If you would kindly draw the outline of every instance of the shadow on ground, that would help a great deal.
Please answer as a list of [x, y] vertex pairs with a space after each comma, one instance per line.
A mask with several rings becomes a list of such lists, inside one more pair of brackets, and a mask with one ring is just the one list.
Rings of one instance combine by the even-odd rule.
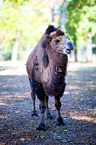
[[[96, 111], [95, 103], [96, 93], [96, 69], [91, 67], [92, 68], [88, 68], [84, 69], [84, 68], [76, 70], [73, 71], [69, 70], [66, 80], [67, 84], [66, 89], [64, 95], [61, 99], [62, 104], [61, 111], [62, 117], [63, 117], [66, 124], [66, 126], [62, 126], [60, 127], [56, 126], [56, 119], [57, 115], [54, 104], [54, 97], [50, 97], [49, 100], [49, 105], [52, 113], [56, 117], [52, 120], [47, 120], [46, 118], [46, 125], [50, 127], [48, 129], [46, 132], [42, 131], [40, 132], [35, 129], [38, 125], [40, 120], [40, 116], [36, 117], [32, 117], [31, 115], [32, 111], [32, 103], [30, 95], [30, 89], [28, 80], [27, 75], [1, 75], [0, 78], [0, 127], [0, 136], [1, 144], [20, 144], [25, 145], [34, 144], [38, 145], [42, 144], [47, 145], [56, 144], [71, 144], [73, 145], [78, 144], [82, 144], [95, 145], [96, 139], [95, 128], [96, 130], [96, 117], [95, 119]], [[39, 102], [37, 98], [36, 101], [36, 105], [39, 115]]]

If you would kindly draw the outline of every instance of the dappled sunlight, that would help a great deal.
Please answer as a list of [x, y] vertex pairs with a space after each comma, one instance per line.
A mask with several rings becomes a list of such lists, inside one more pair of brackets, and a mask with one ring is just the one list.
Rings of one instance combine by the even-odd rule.
[[[0, 90], [0, 97], [2, 105], [3, 106], [9, 106], [15, 103], [16, 102], [20, 102], [29, 98], [30, 96], [30, 91], [28, 79], [26, 75], [9, 75], [9, 78], [7, 75], [3, 75], [0, 77], [2, 81], [0, 85], [1, 85]], [[11, 73], [11, 70], [10, 71]]]
[[7, 119], [9, 117], [1, 115], [0, 114], [0, 119]]
[[[42, 134], [36, 131], [36, 128], [40, 120], [40, 116], [36, 117], [31, 117], [33, 105], [32, 107], [32, 101], [30, 93], [30, 87], [28, 78], [26, 74], [22, 76], [22, 71], [18, 73], [14, 71], [15, 75], [11, 75], [13, 71], [12, 72], [12, 68], [9, 68], [10, 72], [10, 76], [9, 74], [8, 76], [6, 71], [6, 75], [3, 75], [3, 70], [2, 72], [1, 70], [2, 74], [0, 77], [0, 101], [1, 99], [0, 106], [0, 113], [1, 125], [2, 136], [6, 138], [9, 134], [14, 138], [15, 134], [19, 136], [19, 140], [21, 138], [23, 141], [23, 136], [25, 140], [30, 140], [26, 137], [29, 135], [29, 136], [32, 140], [37, 139], [37, 135], [40, 139], [47, 136], [53, 136], [53, 138], [57, 137], [62, 139], [62, 135], [66, 136], [67, 140], [71, 140], [74, 138], [76, 142], [80, 142], [82, 139], [84, 144], [91, 140], [86, 139], [86, 136], [90, 137], [93, 141], [95, 140], [94, 136], [95, 128], [95, 126], [94, 128], [96, 122], [95, 117], [96, 116], [95, 99], [96, 94], [95, 92], [96, 80], [94, 76], [95, 72], [96, 73], [95, 69], [93, 69], [89, 71], [89, 69], [85, 69], [81, 71], [80, 69], [74, 71], [70, 71], [68, 75], [67, 74], [66, 83], [67, 83], [65, 91], [63, 96], [61, 99], [61, 114], [66, 124], [66, 126], [62, 127], [57, 127], [56, 124], [57, 116], [57, 112], [55, 106], [55, 102], [54, 97], [49, 96], [49, 107], [51, 112], [54, 119], [52, 120], [45, 119], [46, 123], [46, 124], [50, 126], [47, 132], [42, 133]], [[39, 105], [39, 101], [36, 96], [36, 109], [38, 113], [39, 114], [40, 114]], [[77, 140], [78, 138], [78, 133], [79, 135], [79, 141]], [[21, 68], [17, 69], [21, 71]], [[22, 136], [20, 135], [23, 134]], [[53, 135], [56, 134], [55, 136]], [[92, 133], [92, 138], [91, 136]]]
[[68, 89], [71, 90], [77, 89], [78, 90], [82, 88], [76, 85], [73, 86], [68, 86]]
[[[0, 96], [1, 103], [0, 104], [2, 106], [9, 106], [14, 104], [14, 103], [22, 101], [29, 98], [30, 97], [30, 93], [29, 92], [25, 93], [25, 95], [19, 95], [19, 93], [14, 94], [16, 95], [10, 95], [1, 93], [3, 94], [1, 98]], [[27, 95], [27, 96], [26, 97], [26, 95]]]
[[[8, 95], [8, 91], [2, 91], [0, 94], [6, 97], [10, 97]], [[6, 95], [8, 96], [5, 96]], [[10, 96], [11, 98], [11, 95]]]
[[86, 116], [82, 116], [76, 115], [77, 116], [72, 115], [72, 117], [70, 113], [70, 117], [73, 119], [80, 120], [84, 120], [90, 122], [96, 123], [96, 118], [94, 118]]
[[[96, 25], [96, 18], [95, 20], [96, 8], [95, 1], [93, 0], [52, 0], [39, 0], [35, 1], [29, 0], [0, 0], [0, 145], [35, 145], [33, 144], [40, 145], [52, 144], [61, 145], [84, 145], [95, 145], [96, 139], [96, 133], [95, 135], [96, 127], [96, 122], [95, 118], [96, 114], [95, 100], [96, 96]], [[68, 56], [68, 62], [66, 80], [66, 88], [61, 100], [60, 106], [59, 107], [57, 103], [55, 106], [55, 101], [54, 97], [49, 97], [49, 107], [51, 113], [54, 118], [50, 121], [47, 117], [47, 112], [45, 115], [45, 119], [47, 131], [37, 131], [36, 128], [40, 122], [42, 112], [39, 110], [45, 108], [40, 107], [40, 103], [36, 95], [36, 109], [39, 116], [32, 117], [33, 105], [30, 89], [30, 85], [27, 73], [26, 68], [27, 59], [30, 53], [34, 48], [44, 33], [45, 37], [43, 38], [46, 39], [45, 42], [39, 43], [38, 48], [44, 46], [43, 52], [38, 54], [40, 58], [32, 56], [34, 60], [33, 63], [36, 61], [35, 65], [39, 67], [37, 61], [41, 58], [41, 62], [45, 60], [45, 69], [47, 69], [48, 63], [53, 64], [47, 59], [50, 55], [47, 56], [48, 49], [46, 43], [51, 49], [51, 43], [57, 45], [58, 49], [58, 55], [56, 59], [58, 59], [57, 65], [59, 66], [59, 58], [61, 62], [63, 60], [59, 57], [63, 54], [59, 54], [59, 48], [61, 49], [59, 40], [54, 40], [55, 35], [54, 31], [58, 28], [60, 29], [65, 33], [63, 34], [71, 40], [67, 42], [65, 43], [73, 49], [71, 42], [72, 41], [74, 48], [72, 52], [64, 47], [64, 50], [69, 53]], [[58, 114], [56, 108], [58, 108], [61, 106], [61, 115], [66, 125], [62, 126], [57, 126], [57, 119], [59, 122]], [[56, 82], [57, 87], [58, 85], [58, 80], [53, 80], [53, 87]], [[47, 29], [48, 25], [52, 25], [56, 27], [51, 26], [49, 30]], [[60, 31], [56, 31], [56, 36], [59, 35]], [[59, 73], [58, 76], [59, 78], [60, 70], [56, 68]], [[36, 66], [37, 77], [38, 75], [38, 70]], [[55, 56], [53, 58], [56, 65]], [[50, 88], [54, 91], [56, 88]], [[41, 91], [40, 97], [42, 97], [42, 91]], [[59, 98], [57, 93], [55, 97]], [[90, 63], [82, 63], [87, 61]], [[62, 75], [60, 79], [62, 83]], [[36, 88], [37, 95], [39, 93]], [[45, 86], [47, 84], [43, 82]], [[48, 79], [48, 84], [50, 81]], [[42, 69], [40, 72], [42, 73]]]
[[96, 77], [96, 74], [94, 74], [92, 75], [89, 76]]
[[96, 89], [96, 86], [94, 85], [89, 85], [89, 86], [91, 89], [94, 88]]
[[3, 75], [7, 76], [5, 75], [27, 75], [26, 68], [25, 62], [26, 63], [25, 61], [18, 61], [14, 62], [10, 61], [0, 61], [0, 65], [2, 68], [0, 71], [0, 75], [2, 76]]
[[[4, 103], [3, 104], [1, 101], [0, 106], [8, 106], [8, 104]], [[2, 98], [1, 97], [1, 99], [2, 99]], [[12, 104], [11, 103], [11, 105], [12, 105]]]
[[17, 110], [17, 111], [14, 112], [16, 113], [21, 113], [21, 112]]
[[[5, 70], [1, 71], [0, 72], [1, 77], [3, 75], [7, 76], [10, 75], [27, 75], [26, 68], [13, 68], [15, 69], [11, 68], [6, 68]], [[12, 71], [9, 70], [13, 69], [12, 70]]]
[[[74, 63], [69, 64], [71, 63], [69, 63], [68, 67], [68, 71], [72, 71], [72, 73], [75, 69], [76, 70], [80, 69], [81, 71], [85, 69], [89, 69], [89, 70], [94, 67], [96, 67], [96, 62], [92, 63], [83, 63], [77, 62], [77, 64], [76, 62], [74, 66]], [[93, 75], [96, 76], [96, 74]]]
[[87, 83], [91, 84], [95, 83], [93, 81], [88, 81]]
[[65, 90], [64, 95], [69, 94], [69, 93], [70, 92], [66, 91]]

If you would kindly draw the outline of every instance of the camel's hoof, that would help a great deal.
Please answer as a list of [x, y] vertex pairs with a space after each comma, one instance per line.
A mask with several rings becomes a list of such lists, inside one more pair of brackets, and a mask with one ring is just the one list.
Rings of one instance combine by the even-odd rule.
[[63, 122], [63, 118], [61, 117], [59, 118], [57, 118], [57, 124], [55, 124], [59, 126], [64, 125], [62, 126], [67, 125]]
[[41, 131], [41, 130], [46, 131], [47, 129], [44, 123], [40, 123], [38, 127], [37, 126], [36, 130]]
[[35, 109], [32, 113], [32, 116], [39, 116], [36, 110]]
[[47, 118], [51, 120], [51, 119], [55, 118], [50, 114], [52, 113], [47, 113]]

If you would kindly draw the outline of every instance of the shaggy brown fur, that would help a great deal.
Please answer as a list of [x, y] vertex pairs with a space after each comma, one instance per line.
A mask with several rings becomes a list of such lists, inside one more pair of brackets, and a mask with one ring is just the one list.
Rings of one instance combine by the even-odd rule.
[[[60, 108], [61, 106], [60, 99], [62, 96], [65, 89], [66, 84], [65, 81], [65, 77], [67, 69], [67, 65], [68, 59], [67, 54], [70, 53], [73, 48], [72, 42], [67, 38], [61, 30], [54, 27], [55, 26], [50, 25], [46, 30], [44, 34], [41, 38], [37, 45], [35, 46], [33, 50], [30, 54], [27, 60], [27, 70], [28, 76], [30, 81], [31, 89], [33, 92], [32, 97], [34, 102], [35, 95], [35, 93], [40, 101], [40, 105], [41, 113], [42, 114], [44, 115], [45, 109], [45, 103], [47, 99], [46, 107], [48, 102], [47, 96], [52, 95], [50, 96], [55, 96], [55, 106], [59, 113], [58, 117], [57, 122], [59, 122], [59, 125], [64, 124], [63, 121], [63, 120], [60, 114]], [[45, 130], [44, 117], [45, 116], [42, 116], [40, 125], [39, 126], [39, 130]], [[48, 106], [47, 108], [47, 113], [51, 114], [49, 112]]]

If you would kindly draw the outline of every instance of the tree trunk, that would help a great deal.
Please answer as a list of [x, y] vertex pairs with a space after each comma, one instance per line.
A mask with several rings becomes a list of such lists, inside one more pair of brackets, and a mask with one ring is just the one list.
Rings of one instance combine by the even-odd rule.
[[54, 26], [55, 24], [55, 0], [51, 0], [50, 2], [51, 14], [51, 18], [52, 18], [51, 22]]
[[63, 8], [61, 14], [61, 29], [64, 33], [65, 31], [65, 26], [66, 14], [66, 10], [68, 3], [69, 2], [64, 2]]
[[54, 13], [54, 8], [51, 8], [51, 10], [52, 22], [53, 24], [55, 21], [55, 17], [54, 19], [55, 14]]
[[7, 35], [5, 33], [5, 44], [3, 52], [3, 57], [5, 61], [6, 59], [7, 47]]
[[87, 52], [86, 50], [87, 58], [86, 56], [87, 60], [88, 61], [92, 61], [92, 36], [90, 31], [87, 35]]
[[17, 31], [17, 36], [14, 43], [12, 54], [12, 61], [17, 61], [18, 50], [20, 39], [20, 31]]
[[77, 52], [76, 39], [76, 35], [74, 35], [74, 49], [75, 47], [74, 52], [75, 62], [79, 61], [77, 59]]

